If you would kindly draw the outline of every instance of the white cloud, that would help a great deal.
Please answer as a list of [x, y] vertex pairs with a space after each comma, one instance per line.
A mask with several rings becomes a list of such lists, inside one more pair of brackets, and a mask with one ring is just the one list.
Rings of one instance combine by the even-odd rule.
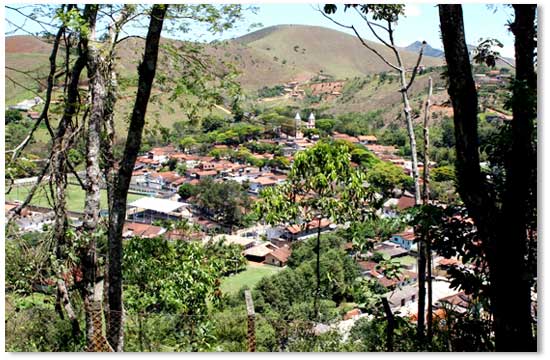
[[421, 15], [421, 11], [419, 6], [414, 4], [406, 4], [405, 7], [405, 15], [408, 17], [414, 17], [419, 16]]

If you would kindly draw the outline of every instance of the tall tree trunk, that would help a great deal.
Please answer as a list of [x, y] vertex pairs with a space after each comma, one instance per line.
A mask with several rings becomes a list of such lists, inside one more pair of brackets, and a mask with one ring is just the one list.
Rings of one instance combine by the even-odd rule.
[[[502, 214], [490, 197], [490, 191], [481, 174], [479, 162], [477, 126], [477, 98], [464, 33], [461, 5], [439, 5], [441, 28], [449, 79], [449, 92], [453, 105], [456, 143], [458, 191], [476, 225], [489, 263], [491, 286], [490, 290], [491, 308], [495, 324], [497, 351], [518, 351], [537, 350], [533, 339], [530, 321], [530, 291], [524, 270], [526, 235], [525, 217], [529, 186], [529, 176], [533, 170], [534, 158], [531, 147], [532, 121], [536, 115], [535, 106], [526, 106], [532, 97], [536, 88], [536, 77], [533, 66], [535, 5], [525, 6], [515, 6], [516, 18], [512, 28], [516, 37], [516, 78], [528, 86], [522, 87], [514, 86], [514, 118], [512, 127], [513, 141], [512, 146], [513, 154], [507, 170], [507, 193], [504, 197]], [[522, 88], [528, 90], [522, 94]]]
[[[429, 129], [429, 124], [431, 116], [432, 79], [430, 76], [428, 84], [428, 96], [425, 104], [423, 133], [424, 137], [424, 154], [423, 161], [424, 165], [423, 170], [423, 204], [428, 206], [429, 202], [429, 152], [430, 148]], [[424, 229], [423, 236], [425, 243], [427, 271], [427, 300], [428, 304], [427, 309], [427, 333], [428, 343], [431, 343], [433, 335], [433, 315], [432, 304], [433, 300], [432, 287], [432, 262], [431, 241], [428, 229]]]
[[320, 246], [321, 226], [321, 222], [322, 218], [320, 215], [318, 218], [318, 225], [316, 245], [316, 290], [315, 294], [314, 305], [315, 317], [316, 321], [320, 321], [319, 315], [320, 295], [321, 291], [320, 280]]
[[[83, 235], [87, 241], [87, 245], [81, 257], [83, 276], [83, 284], [82, 288], [84, 305], [86, 314], [86, 336], [88, 348], [92, 349], [95, 332], [92, 313], [95, 308], [95, 296], [94, 291], [96, 283], [97, 269], [97, 260], [95, 234], [97, 230], [100, 210], [100, 174], [99, 160], [101, 125], [104, 116], [105, 78], [102, 68], [103, 60], [96, 45], [92, 45], [95, 39], [89, 38], [81, 41], [87, 52], [87, 70], [91, 95], [90, 100], [90, 113], [86, 135], [86, 176], [85, 203], [83, 223]], [[84, 12], [90, 30], [89, 34], [94, 34], [98, 5], [86, 5]]]
[[160, 37], [164, 19], [168, 5], [157, 5], [153, 6], [150, 17], [150, 22], [146, 39], [143, 60], [139, 66], [139, 75], [137, 96], [130, 122], [124, 153], [119, 168], [114, 190], [113, 206], [109, 218], [109, 232], [108, 236], [109, 248], [109, 312], [109, 329], [108, 340], [115, 351], [123, 351], [123, 321], [122, 286], [122, 232], [126, 214], [127, 193], [136, 159], [141, 145], [142, 134], [145, 122], [145, 116], [151, 92], [152, 84], [155, 76], [159, 47]]
[[[503, 216], [501, 244], [497, 249], [497, 266], [500, 270], [496, 275], [497, 286], [495, 290], [496, 306], [496, 351], [536, 351], [537, 347], [532, 330], [530, 285], [532, 277], [527, 270], [526, 261], [528, 250], [527, 225], [531, 211], [529, 207], [529, 197], [536, 198], [536, 154], [532, 142], [534, 129], [533, 122], [536, 118], [537, 77], [534, 66], [536, 43], [535, 19], [537, 5], [513, 5], [516, 17], [510, 27], [515, 37], [516, 76], [513, 87], [512, 111], [513, 111], [511, 151], [506, 173], [506, 190], [503, 203]], [[509, 292], [511, 286], [514, 290]]]

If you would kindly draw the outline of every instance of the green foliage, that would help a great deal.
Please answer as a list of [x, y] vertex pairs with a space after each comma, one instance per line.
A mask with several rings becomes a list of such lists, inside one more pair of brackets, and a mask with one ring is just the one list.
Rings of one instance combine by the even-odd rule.
[[347, 134], [352, 136], [372, 134], [377, 126], [379, 118], [381, 117], [381, 111], [371, 111], [367, 113], [349, 113], [338, 116], [336, 124], [334, 128], [336, 131]]
[[210, 178], [206, 178], [196, 185], [196, 206], [203, 211], [214, 220], [228, 227], [240, 226], [245, 225], [245, 215], [249, 210], [251, 206], [251, 201], [245, 188], [240, 184], [234, 181], [216, 182]]
[[24, 118], [23, 117], [20, 111], [8, 109], [8, 110], [5, 111], [5, 125], [7, 125], [13, 122], [17, 122], [22, 120]]
[[55, 296], [44, 296], [40, 294], [34, 294], [27, 297], [19, 297], [15, 295], [6, 296], [6, 307], [5, 328], [6, 332], [5, 345], [5, 350], [9, 352], [63, 352], [84, 351], [84, 342], [75, 341], [73, 337], [70, 322], [65, 319], [61, 319], [54, 308]]
[[[276, 224], [280, 222], [293, 222], [306, 223], [312, 220], [318, 215], [336, 222], [343, 222], [363, 215], [363, 202], [370, 197], [370, 190], [364, 187], [365, 174], [351, 166], [348, 148], [344, 146], [325, 142], [318, 142], [315, 146], [305, 151], [299, 152], [295, 155], [294, 162], [286, 183], [275, 187], [264, 189], [260, 195], [261, 200], [257, 204], [256, 211], [271, 224]], [[298, 200], [295, 195], [302, 195], [302, 199]]]
[[189, 198], [190, 197], [195, 196], [198, 192], [198, 190], [196, 186], [189, 183], [183, 183], [178, 189], [178, 194], [181, 198], [185, 200]]
[[388, 195], [394, 188], [398, 188], [402, 189], [410, 187], [412, 184], [412, 179], [404, 173], [402, 169], [391, 163], [387, 162], [378, 162], [371, 167], [367, 173], [367, 179], [370, 185], [372, 185], [379, 192]]
[[455, 171], [453, 166], [442, 166], [433, 169], [430, 171], [430, 175], [433, 180], [434, 181], [438, 182], [449, 181], [455, 181], [456, 179]]
[[[293, 304], [307, 303], [311, 308], [316, 291], [316, 284], [312, 280], [315, 276], [315, 258], [303, 261], [294, 269], [286, 269], [271, 277], [262, 279], [255, 288], [255, 302], [258, 312], [263, 313], [273, 310], [285, 319], [303, 319], [307, 314], [309, 320], [315, 319], [314, 311], [309, 311], [304, 314], [292, 310]], [[322, 299], [331, 300], [338, 303], [351, 296], [352, 285], [359, 273], [356, 263], [340, 249], [332, 249], [321, 254], [321, 289]], [[324, 314], [326, 321], [338, 315], [327, 307], [328, 313]], [[301, 308], [307, 305], [296, 305]]]
[[[358, 320], [352, 329], [350, 335], [350, 341], [356, 342], [359, 349], [358, 351], [371, 352], [382, 352], [387, 351], [387, 320], [382, 317], [377, 317], [373, 319], [363, 318]], [[394, 351], [417, 351], [415, 338], [416, 330], [413, 324], [403, 318], [396, 315], [395, 319], [397, 323], [394, 332]]]
[[284, 91], [284, 87], [281, 85], [276, 85], [272, 87], [263, 86], [259, 91], [258, 89], [258, 97], [262, 98], [266, 98], [275, 97], [283, 95]]

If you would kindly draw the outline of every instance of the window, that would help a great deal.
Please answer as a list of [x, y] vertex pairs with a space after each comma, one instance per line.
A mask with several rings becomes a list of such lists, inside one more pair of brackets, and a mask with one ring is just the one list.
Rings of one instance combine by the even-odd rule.
[[403, 299], [405, 298], [401, 299], [401, 306], [405, 306], [405, 299]]
[[412, 295], [411, 300], [413, 303], [415, 300], [416, 296], [414, 295]]

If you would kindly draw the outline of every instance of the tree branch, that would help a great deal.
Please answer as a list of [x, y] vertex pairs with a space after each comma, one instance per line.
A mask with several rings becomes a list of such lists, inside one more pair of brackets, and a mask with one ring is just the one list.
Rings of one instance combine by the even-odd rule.
[[400, 91], [406, 91], [410, 88], [414, 81], [420, 64], [422, 59], [423, 53], [426, 43], [427, 42], [423, 41], [416, 64], [413, 70], [413, 72], [411, 78], [409, 82], [405, 88]]

